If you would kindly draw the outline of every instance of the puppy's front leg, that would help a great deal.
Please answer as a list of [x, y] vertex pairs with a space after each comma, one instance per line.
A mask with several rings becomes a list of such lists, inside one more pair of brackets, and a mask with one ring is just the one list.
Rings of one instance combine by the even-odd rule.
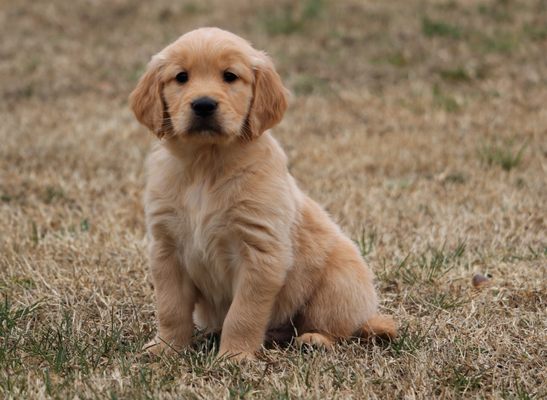
[[146, 345], [145, 349], [155, 354], [165, 351], [169, 352], [176, 351], [191, 344], [193, 329], [192, 315], [196, 300], [196, 289], [170, 246], [158, 242], [151, 245], [151, 268], [156, 300], [156, 309], [158, 320], [158, 332], [156, 338]]
[[254, 262], [248, 261], [242, 267], [240, 279], [233, 300], [223, 324], [219, 355], [226, 355], [237, 360], [255, 358], [254, 354], [263, 343], [277, 295], [282, 287], [285, 275], [284, 265], [278, 260], [261, 260], [257, 258]]

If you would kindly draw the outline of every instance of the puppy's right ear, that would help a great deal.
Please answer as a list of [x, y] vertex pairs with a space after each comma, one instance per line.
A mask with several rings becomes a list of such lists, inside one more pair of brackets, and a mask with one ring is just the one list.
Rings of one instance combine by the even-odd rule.
[[156, 55], [152, 58], [147, 67], [146, 71], [129, 97], [129, 103], [138, 121], [147, 127], [160, 138], [166, 134], [170, 125], [170, 118], [164, 101], [162, 92], [163, 86], [161, 79], [161, 72], [164, 66], [164, 62], [161, 56]]

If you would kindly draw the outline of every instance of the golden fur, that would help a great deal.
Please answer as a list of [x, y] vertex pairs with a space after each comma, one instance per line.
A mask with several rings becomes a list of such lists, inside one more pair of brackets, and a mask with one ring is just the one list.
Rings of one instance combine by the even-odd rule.
[[[158, 321], [158, 336], [148, 347], [153, 352], [181, 348], [190, 344], [194, 325], [221, 333], [220, 353], [240, 358], [252, 358], [267, 337], [289, 329], [297, 333], [299, 342], [331, 346], [337, 338], [377, 335], [392, 337], [396, 334], [393, 319], [378, 314], [378, 303], [371, 270], [365, 265], [355, 245], [341, 231], [320, 206], [300, 191], [288, 170], [286, 155], [268, 130], [280, 121], [287, 107], [287, 93], [270, 59], [234, 34], [215, 28], [203, 28], [185, 34], [154, 57], [129, 99], [137, 119], [162, 139], [155, 144], [147, 163], [148, 176], [145, 197], [145, 209], [152, 277], [155, 290]], [[191, 102], [205, 95], [219, 102], [211, 128], [194, 130]], [[222, 79], [226, 70], [238, 76], [233, 83]], [[188, 74], [188, 82], [180, 83], [175, 78], [182, 70]]]

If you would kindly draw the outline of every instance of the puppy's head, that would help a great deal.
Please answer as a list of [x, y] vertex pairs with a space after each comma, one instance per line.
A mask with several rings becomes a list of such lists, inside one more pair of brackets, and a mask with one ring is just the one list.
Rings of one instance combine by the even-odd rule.
[[268, 55], [252, 48], [249, 43], [235, 35], [217, 28], [202, 28], [187, 33], [153, 57], [130, 97], [130, 104], [138, 120], [161, 138], [177, 138], [184, 140], [215, 143], [230, 142], [236, 139], [251, 140], [280, 121], [287, 107], [287, 92]]

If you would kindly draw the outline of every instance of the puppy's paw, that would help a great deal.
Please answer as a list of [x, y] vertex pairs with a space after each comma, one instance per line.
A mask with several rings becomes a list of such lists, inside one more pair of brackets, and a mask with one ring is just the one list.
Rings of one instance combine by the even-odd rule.
[[143, 351], [150, 355], [156, 356], [163, 355], [176, 355], [181, 348], [169, 344], [156, 335], [153, 339], [143, 346]]
[[330, 350], [334, 349], [334, 341], [327, 336], [320, 333], [304, 333], [296, 338], [296, 342], [300, 347], [305, 345], [309, 346], [313, 346]]

